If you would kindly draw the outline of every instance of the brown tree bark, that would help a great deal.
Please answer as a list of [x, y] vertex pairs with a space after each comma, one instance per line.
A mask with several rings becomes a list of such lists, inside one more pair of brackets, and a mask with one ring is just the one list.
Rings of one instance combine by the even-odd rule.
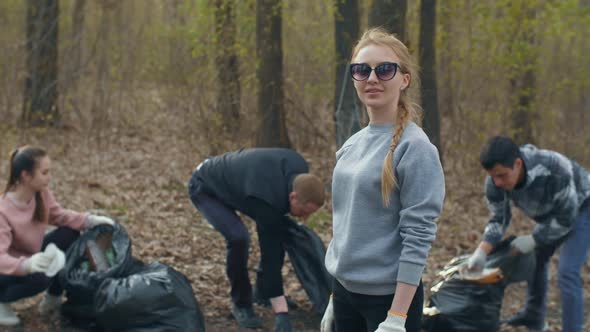
[[436, 59], [435, 45], [436, 27], [436, 0], [422, 0], [420, 12], [420, 39], [419, 43], [420, 51], [420, 65], [422, 69], [421, 77], [422, 81], [421, 93], [422, 105], [424, 112], [423, 128], [433, 144], [438, 148], [441, 161], [442, 157], [440, 126], [440, 117], [438, 107], [438, 100], [435, 65]]
[[369, 27], [382, 27], [394, 34], [407, 45], [407, 41], [405, 28], [407, 5], [407, 0], [374, 0], [369, 13]]
[[337, 147], [339, 147], [353, 134], [360, 130], [361, 126], [362, 110], [359, 104], [355, 90], [349, 74], [348, 67], [350, 60], [352, 49], [356, 41], [359, 37], [359, 31], [358, 0], [337, 0], [335, 19], [335, 41], [336, 59], [335, 82], [335, 108], [334, 119], [336, 126], [336, 137]]
[[59, 113], [57, 105], [58, 91], [58, 17], [59, 11], [58, 0], [27, 0], [26, 37], [26, 61], [27, 75], [25, 79], [25, 84], [23, 98], [23, 108], [22, 115], [23, 125], [40, 126], [51, 125], [55, 126], [59, 124]]
[[218, 112], [222, 115], [224, 126], [223, 130], [227, 133], [234, 133], [239, 128], [240, 122], [240, 81], [239, 62], [236, 47], [235, 37], [236, 33], [235, 10], [234, 0], [214, 0], [215, 10], [215, 26], [217, 42], [217, 52], [216, 59], [218, 86], [217, 106]]
[[286, 126], [286, 117], [284, 105], [282, 51], [282, 28], [281, 0], [256, 0], [256, 45], [258, 61], [257, 75], [258, 81], [258, 103], [260, 122], [256, 145], [263, 147], [291, 147], [291, 145]]
[[[524, 58], [519, 60], [515, 67], [515, 75], [510, 78], [510, 92], [514, 99], [514, 104], [511, 115], [512, 128], [514, 132], [513, 138], [518, 144], [535, 143], [533, 128], [533, 121], [535, 117], [534, 103], [536, 92], [536, 76], [534, 72], [536, 64], [538, 60], [538, 50], [536, 50], [536, 39], [534, 27], [530, 22], [535, 22], [537, 7], [524, 5], [524, 7], [518, 10], [516, 19], [524, 23], [518, 26], [512, 40], [511, 48], [526, 46], [527, 50], [523, 52]], [[515, 52], [511, 49], [511, 54]], [[515, 3], [513, 6], [520, 5]]]

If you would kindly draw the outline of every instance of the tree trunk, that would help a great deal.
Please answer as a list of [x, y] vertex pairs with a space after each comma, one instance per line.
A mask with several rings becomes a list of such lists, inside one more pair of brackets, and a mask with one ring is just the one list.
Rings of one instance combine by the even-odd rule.
[[257, 69], [258, 87], [258, 103], [260, 122], [256, 145], [264, 147], [291, 147], [286, 127], [286, 116], [284, 106], [282, 55], [281, 26], [282, 22], [281, 0], [256, 0], [256, 21], [257, 56], [259, 64]]
[[440, 120], [438, 106], [438, 100], [436, 80], [435, 61], [436, 57], [435, 48], [436, 22], [436, 0], [422, 0], [420, 12], [420, 63], [422, 70], [422, 79], [421, 96], [422, 104], [424, 111], [424, 119], [423, 126], [432, 143], [438, 148], [441, 161], [442, 157], [440, 127]]
[[71, 74], [72, 84], [76, 85], [78, 80], [80, 76], [81, 67], [81, 63], [82, 37], [84, 29], [85, 12], [86, 0], [75, 0], [73, 12], [72, 17], [73, 21], [72, 30], [71, 43], [72, 41], [71, 56]]
[[82, 66], [82, 39], [84, 28], [85, 14], [86, 0], [75, 0], [75, 1], [72, 13], [72, 17], [71, 46], [69, 59], [68, 80], [64, 83], [62, 92], [64, 95], [68, 94], [70, 98], [66, 98], [71, 104], [72, 110], [78, 117], [81, 121], [84, 117], [81, 108], [82, 101], [79, 97], [80, 85], [79, 81], [80, 81]]
[[58, 0], [27, 0], [26, 43], [26, 60], [27, 74], [25, 81], [23, 107], [23, 125], [41, 126], [48, 125], [59, 125], [59, 114], [57, 104], [58, 91], [57, 87], [58, 71], [58, 15], [59, 11]]
[[[514, 139], [518, 144], [535, 143], [533, 129], [533, 121], [535, 117], [534, 107], [534, 103], [536, 91], [536, 76], [534, 72], [538, 59], [538, 52], [535, 35], [536, 9], [534, 4], [530, 5], [525, 5], [517, 10], [515, 19], [519, 22], [524, 22], [516, 27], [516, 32], [513, 37], [510, 54], [514, 54], [516, 50], [521, 55], [513, 70], [514, 74], [510, 80], [510, 93], [514, 98], [514, 108], [511, 113], [512, 128], [514, 132]], [[519, 4], [512, 4], [516, 6]]]
[[405, 26], [407, 6], [407, 0], [374, 0], [369, 13], [369, 27], [382, 27], [394, 34], [407, 45], [407, 40], [405, 30]]
[[534, 116], [532, 106], [535, 96], [536, 82], [535, 75], [532, 69], [528, 69], [519, 77], [510, 80], [512, 92], [516, 93], [516, 97], [517, 101], [516, 106], [512, 113], [512, 124], [514, 132], [514, 139], [518, 144], [535, 143], [532, 124]]
[[91, 114], [92, 122], [90, 126], [94, 135], [99, 138], [99, 144], [101, 141], [103, 130], [107, 127], [109, 100], [108, 86], [109, 82], [109, 55], [108, 51], [109, 41], [109, 28], [112, 24], [111, 15], [111, 3], [104, 1], [101, 4], [101, 12], [99, 29], [98, 34], [98, 47], [99, 53], [97, 56], [97, 74], [96, 83], [91, 106]]
[[240, 108], [240, 76], [238, 58], [235, 42], [236, 30], [234, 0], [214, 0], [215, 6], [215, 15], [217, 46], [216, 64], [217, 68], [218, 88], [217, 106], [218, 112], [222, 117], [222, 121], [225, 125], [223, 130], [228, 133], [234, 133], [239, 128]]
[[335, 41], [336, 59], [335, 82], [335, 110], [334, 119], [336, 126], [336, 137], [337, 147], [339, 147], [353, 134], [360, 130], [361, 126], [361, 114], [362, 110], [359, 104], [355, 90], [349, 74], [348, 67], [352, 50], [359, 34], [358, 0], [337, 0], [337, 9], [335, 15]]

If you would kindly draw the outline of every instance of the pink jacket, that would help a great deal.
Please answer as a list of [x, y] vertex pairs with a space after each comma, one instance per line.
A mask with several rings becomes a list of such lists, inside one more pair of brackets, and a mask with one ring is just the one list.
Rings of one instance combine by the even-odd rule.
[[[0, 275], [22, 275], [26, 274], [23, 267], [24, 260], [41, 250], [43, 240], [48, 225], [44, 223], [32, 220], [36, 205], [35, 198], [26, 204], [16, 201], [10, 193], [0, 196]], [[76, 230], [83, 230], [86, 226], [85, 221], [87, 214], [64, 209], [58, 204], [50, 190], [44, 190], [42, 193], [43, 200], [49, 217], [49, 224], [57, 226], [66, 226]]]

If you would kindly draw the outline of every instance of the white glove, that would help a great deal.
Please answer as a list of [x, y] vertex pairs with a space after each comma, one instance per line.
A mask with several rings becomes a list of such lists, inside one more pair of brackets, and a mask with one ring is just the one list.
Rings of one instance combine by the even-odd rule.
[[469, 257], [466, 263], [467, 271], [467, 272], [475, 274], [480, 273], [483, 271], [485, 264], [487, 255], [482, 249], [478, 247], [474, 253]]
[[521, 254], [527, 254], [533, 251], [536, 246], [536, 243], [532, 235], [526, 235], [522, 236], [519, 236], [514, 239], [511, 243], [511, 247], [516, 250]]
[[115, 226], [115, 221], [108, 217], [95, 215], [88, 215], [88, 228], [91, 228], [101, 224], [106, 224], [111, 226]]
[[46, 276], [51, 277], [55, 276], [65, 265], [65, 255], [55, 244], [51, 243], [46, 247], [44, 251], [47, 256], [51, 258], [51, 261], [45, 273]]
[[385, 321], [384, 321], [380, 324], [375, 332], [406, 332], [405, 325], [406, 318], [396, 315], [389, 313], [388, 314], [388, 315]]
[[332, 297], [331, 297], [322, 319], [321, 322], [321, 332], [332, 332], [332, 328], [334, 320], [334, 314]]
[[45, 273], [48, 269], [48, 268], [52, 261], [52, 257], [48, 256], [45, 252], [39, 252], [26, 259], [23, 264], [24, 269], [28, 274], [37, 273]]

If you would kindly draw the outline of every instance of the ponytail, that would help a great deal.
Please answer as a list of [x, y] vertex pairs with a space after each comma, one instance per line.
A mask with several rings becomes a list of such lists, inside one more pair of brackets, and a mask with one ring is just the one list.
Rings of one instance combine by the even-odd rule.
[[[9, 164], [8, 178], [6, 186], [4, 190], [4, 194], [12, 190], [14, 190], [21, 180], [21, 175], [23, 171], [33, 174], [39, 164], [39, 160], [47, 155], [46, 151], [41, 148], [27, 146], [23, 146], [12, 151], [10, 155]], [[33, 216], [33, 220], [39, 222], [46, 222], [47, 214], [41, 192], [35, 192], [35, 202], [36, 204]]]
[[9, 164], [9, 169], [8, 173], [9, 175], [8, 177], [6, 186], [4, 190], [4, 194], [6, 194], [11, 188], [15, 186], [18, 181], [19, 176], [14, 174], [14, 169], [13, 165], [15, 157], [18, 153], [20, 149], [16, 148], [10, 153]]

